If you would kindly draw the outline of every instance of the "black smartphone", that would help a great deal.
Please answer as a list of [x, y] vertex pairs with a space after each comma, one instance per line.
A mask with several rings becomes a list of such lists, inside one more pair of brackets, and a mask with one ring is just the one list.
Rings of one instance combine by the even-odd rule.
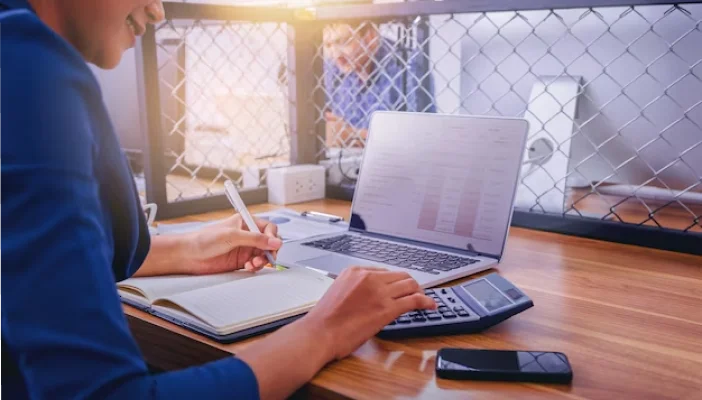
[[555, 383], [568, 383], [572, 381], [572, 370], [569, 362], [565, 354], [558, 352], [519, 351], [487, 350], [479, 350], [452, 348], [439, 349], [436, 359], [436, 373], [440, 378], [462, 380], [489, 380]]

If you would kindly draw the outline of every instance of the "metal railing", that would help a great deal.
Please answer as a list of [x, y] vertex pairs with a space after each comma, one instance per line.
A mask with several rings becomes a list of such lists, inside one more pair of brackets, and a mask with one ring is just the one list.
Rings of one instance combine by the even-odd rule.
[[313, 11], [166, 3], [167, 22], [147, 32], [141, 43], [143, 95], [150, 157], [146, 164], [148, 196], [167, 217], [227, 207], [220, 185], [224, 179], [234, 179], [242, 188], [246, 202], [264, 202], [266, 168], [277, 165], [320, 162], [327, 167], [330, 184], [353, 186], [365, 142], [369, 115], [376, 109], [525, 117], [530, 123], [529, 142], [517, 199], [513, 224], [609, 240], [700, 253], [702, 189], [702, 5], [641, 0], [554, 1], [553, 0], [419, 2], [327, 7]]

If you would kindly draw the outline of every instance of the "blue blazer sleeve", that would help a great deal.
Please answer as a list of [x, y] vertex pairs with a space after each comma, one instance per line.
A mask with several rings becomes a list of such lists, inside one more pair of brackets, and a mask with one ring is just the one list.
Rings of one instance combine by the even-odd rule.
[[258, 398], [257, 378], [246, 364], [232, 357], [195, 368], [154, 376], [150, 375], [127, 325], [116, 291], [112, 270], [113, 250], [104, 227], [107, 217], [100, 202], [99, 189], [110, 182], [99, 182], [94, 174], [98, 141], [91, 129], [84, 82], [80, 71], [71, 66], [70, 57], [55, 51], [65, 45], [42, 25], [34, 15], [26, 12], [15, 12], [2, 19], [2, 216], [2, 325], [3, 369], [9, 355], [22, 382], [7, 382], [3, 376], [3, 393], [10, 398], [18, 398], [5, 391], [13, 388], [32, 398], [73, 399], [78, 398], [190, 398]]

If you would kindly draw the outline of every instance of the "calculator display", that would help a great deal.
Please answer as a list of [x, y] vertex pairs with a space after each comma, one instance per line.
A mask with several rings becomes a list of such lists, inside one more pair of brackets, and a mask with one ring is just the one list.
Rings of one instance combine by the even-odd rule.
[[493, 311], [495, 310], [511, 304], [511, 302], [504, 295], [483, 279], [482, 279], [463, 286], [463, 288], [475, 298], [483, 307], [489, 311]]

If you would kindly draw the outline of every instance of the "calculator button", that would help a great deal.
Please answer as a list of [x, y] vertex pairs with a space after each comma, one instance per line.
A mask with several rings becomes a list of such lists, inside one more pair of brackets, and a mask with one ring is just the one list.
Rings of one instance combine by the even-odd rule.
[[442, 313], [442, 316], [445, 318], [456, 318], [456, 314], [453, 314], [455, 313], [449, 311], [449, 312]]
[[406, 324], [411, 322], [411, 319], [408, 317], [403, 316], [397, 319], [397, 321], [398, 323], [402, 324]]
[[447, 294], [447, 293], [446, 289], [441, 289], [441, 293], [443, 294]]
[[442, 319], [441, 315], [437, 314], [427, 314], [427, 319], [431, 321], [440, 320]]
[[427, 295], [434, 294], [435, 294], [435, 291], [431, 289], [425, 289], [424, 293]]
[[439, 308], [438, 306], [438, 311], [442, 313], [446, 312], [450, 312], [450, 308], [446, 306], [440, 306]]
[[455, 306], [453, 309], [453, 311], [458, 312], [463, 310], [465, 309], [461, 306]]
[[449, 302], [454, 303], [455, 303], [455, 299], [451, 297], [448, 298]]
[[458, 315], [462, 317], [467, 317], [471, 315], [467, 312], [468, 311], [463, 310], [461, 310], [457, 312]]
[[412, 319], [413, 322], [425, 322], [427, 319], [423, 316], [419, 315], [421, 316], [417, 316]]

